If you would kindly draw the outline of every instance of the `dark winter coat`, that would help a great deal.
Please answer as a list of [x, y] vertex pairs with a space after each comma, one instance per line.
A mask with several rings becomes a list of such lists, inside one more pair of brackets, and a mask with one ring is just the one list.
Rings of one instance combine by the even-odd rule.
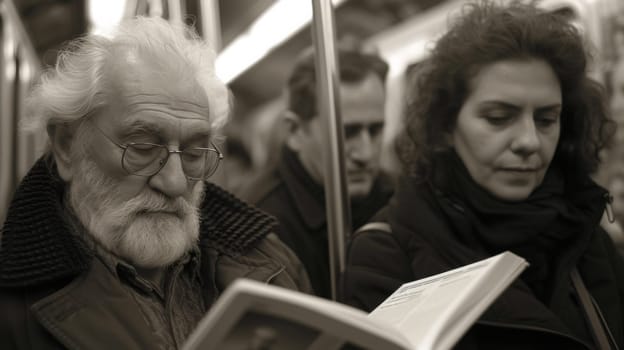
[[[44, 161], [40, 160], [23, 180], [12, 202], [3, 228], [0, 254], [0, 348], [5, 350], [14, 349], [158, 349], [159, 345], [130, 294], [124, 292], [123, 287], [93, 254], [78, 236], [70, 232], [69, 223], [64, 219], [61, 199], [65, 191], [65, 186]], [[210, 306], [225, 288], [237, 278], [244, 277], [300, 291], [312, 292], [304, 270], [297, 258], [272, 232], [274, 220], [265, 214], [247, 205], [214, 185], [207, 183], [201, 210], [200, 243], [202, 285], [205, 304]]]
[[[456, 348], [499, 349], [586, 349], [593, 347], [590, 332], [580, 309], [576, 293], [571, 285], [570, 272], [573, 267], [577, 267], [587, 288], [597, 304], [619, 348], [624, 348], [624, 265], [608, 235], [599, 226], [598, 217], [582, 246], [568, 250], [575, 252], [555, 257], [556, 276], [551, 279], [553, 296], [550, 302], [542, 302], [521, 278], [515, 281], [489, 308], [461, 340]], [[468, 244], [460, 239], [460, 231], [471, 231], [471, 224], [466, 218], [465, 208], [429, 184], [418, 185], [406, 179], [398, 187], [388, 207], [381, 211], [373, 221], [387, 221], [390, 225], [392, 233], [382, 230], [371, 230], [356, 234], [349, 248], [345, 280], [345, 298], [347, 303], [367, 311], [372, 310], [403, 283], [440, 273], [479, 260], [488, 249], [475, 240]], [[560, 310], [559, 316], [554, 313], [554, 309]]]
[[[253, 184], [243, 197], [264, 211], [276, 217], [278, 221], [276, 232], [280, 239], [292, 249], [302, 262], [307, 272], [316, 295], [327, 298], [331, 297], [326, 210], [324, 192], [322, 186], [316, 183], [305, 170], [294, 152], [284, 147], [282, 151], [281, 161], [275, 170], [264, 174], [253, 182]], [[356, 228], [362, 225], [373, 215], [386, 204], [391, 194], [391, 188], [381, 181], [377, 181], [367, 198], [351, 205], [352, 228]]]

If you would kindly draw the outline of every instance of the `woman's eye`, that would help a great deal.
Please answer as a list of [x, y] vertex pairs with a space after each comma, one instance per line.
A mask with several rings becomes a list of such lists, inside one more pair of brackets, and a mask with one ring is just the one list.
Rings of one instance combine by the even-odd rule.
[[558, 116], [541, 116], [536, 118], [536, 124], [539, 126], [544, 127], [548, 127], [553, 125], [557, 123], [558, 119]]
[[512, 119], [512, 116], [507, 114], [488, 114], [484, 115], [484, 119], [490, 124], [493, 125], [502, 125], [506, 123]]
[[557, 110], [549, 110], [540, 112], [539, 110], [535, 115], [535, 122], [538, 127], [550, 127], [558, 123], [560, 119], [560, 112]]

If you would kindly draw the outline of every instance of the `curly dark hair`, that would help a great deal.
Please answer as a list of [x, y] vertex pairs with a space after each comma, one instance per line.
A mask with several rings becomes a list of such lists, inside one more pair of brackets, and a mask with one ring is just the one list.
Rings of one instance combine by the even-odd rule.
[[[312, 120], [317, 114], [317, 101], [315, 64], [313, 51], [308, 51], [299, 59], [292, 71], [288, 81], [288, 104], [289, 110], [295, 113], [304, 120]], [[364, 53], [357, 50], [348, 49], [339, 49], [337, 53], [339, 77], [341, 83], [358, 83], [362, 81], [371, 74], [378, 76], [382, 82], [385, 82], [389, 67], [387, 63], [380, 57], [374, 54]]]
[[608, 116], [606, 98], [603, 87], [587, 75], [589, 55], [582, 37], [578, 30], [562, 16], [544, 11], [534, 6], [516, 2], [503, 6], [487, 0], [465, 5], [456, 21], [447, 33], [438, 40], [430, 56], [421, 69], [413, 91], [417, 94], [407, 108], [405, 133], [398, 139], [399, 156], [407, 174], [421, 181], [430, 180], [433, 163], [438, 156], [450, 148], [447, 136], [454, 129], [459, 111], [470, 93], [470, 81], [482, 67], [502, 60], [517, 59], [541, 59], [548, 63], [558, 78], [562, 89], [561, 134], [553, 161], [567, 173], [585, 177], [597, 170], [600, 161], [599, 152], [608, 145], [613, 133], [612, 122]]

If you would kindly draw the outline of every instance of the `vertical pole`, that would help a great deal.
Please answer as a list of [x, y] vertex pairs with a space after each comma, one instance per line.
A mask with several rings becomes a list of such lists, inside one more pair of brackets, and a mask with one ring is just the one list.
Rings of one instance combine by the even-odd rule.
[[181, 1], [182, 0], [167, 0], [167, 4], [169, 19], [170, 22], [176, 24], [182, 24], [183, 22], [183, 14], [185, 13], [185, 9], [183, 9], [183, 5]]
[[212, 46], [216, 53], [220, 52], [221, 46], [221, 29], [219, 9], [219, 5], [218, 0], [199, 0], [199, 7], [201, 26], [201, 32], [203, 39], [207, 41]]
[[335, 48], [335, 38], [333, 10], [331, 0], [312, 0], [313, 8], [313, 20], [312, 25], [315, 53], [318, 111], [326, 134], [325, 147], [322, 151], [325, 161], [324, 185], [327, 219], [332, 297], [336, 301], [341, 293], [340, 281], [345, 267], [345, 249], [346, 235], [350, 230], [350, 207], [346, 187], [346, 182], [344, 162], [343, 126], [339, 108], [339, 81]]
[[[39, 134], [20, 130], [18, 125], [16, 135], [17, 155], [16, 174], [18, 182], [23, 178], [42, 152], [43, 148], [39, 146], [40, 141], [45, 139], [46, 134]], [[26, 98], [32, 83], [38, 73], [37, 66], [31, 60], [30, 62], [22, 44], [18, 48], [19, 65], [18, 66], [18, 80], [16, 83], [16, 104], [15, 108], [16, 118], [19, 122], [25, 118]]]
[[135, 16], [139, 7], [139, 1], [141, 0], [127, 0], [125, 1], [123, 18], [131, 18]]
[[9, 16], [3, 7], [1, 12], [2, 16], [0, 22], [0, 126], [0, 226], [4, 221], [9, 204], [14, 188], [14, 156], [16, 152], [14, 141], [15, 130], [13, 110], [14, 94], [14, 84], [16, 75], [15, 52], [16, 43]]
[[39, 58], [21, 20], [12, 0], [2, 0], [0, 4], [0, 227], [4, 221], [8, 205], [12, 196], [15, 186], [23, 174], [19, 172], [17, 165], [29, 162], [37, 155], [32, 154], [31, 141], [21, 142], [19, 126], [21, 119], [21, 108], [24, 102], [25, 85], [22, 79], [26, 78], [30, 79], [40, 69], [41, 65]]

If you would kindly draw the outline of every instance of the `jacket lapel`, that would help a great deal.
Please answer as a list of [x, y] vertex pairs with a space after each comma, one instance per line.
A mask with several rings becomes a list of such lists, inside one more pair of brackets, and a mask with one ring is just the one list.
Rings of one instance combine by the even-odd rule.
[[50, 296], [44, 298], [32, 306], [32, 311], [41, 324], [65, 346], [69, 349], [159, 349], [158, 338], [149, 328], [134, 300], [114, 278], [96, 258], [93, 263], [91, 269], [84, 278], [79, 278]]
[[214, 261], [215, 266], [211, 267], [216, 271], [216, 277], [215, 281], [217, 288], [221, 292], [237, 278], [246, 278], [265, 283], [271, 282], [273, 278], [285, 270], [286, 267], [269, 257], [255, 256], [261, 253], [254, 249], [244, 256], [238, 256], [234, 257], [226, 255], [221, 255]]

